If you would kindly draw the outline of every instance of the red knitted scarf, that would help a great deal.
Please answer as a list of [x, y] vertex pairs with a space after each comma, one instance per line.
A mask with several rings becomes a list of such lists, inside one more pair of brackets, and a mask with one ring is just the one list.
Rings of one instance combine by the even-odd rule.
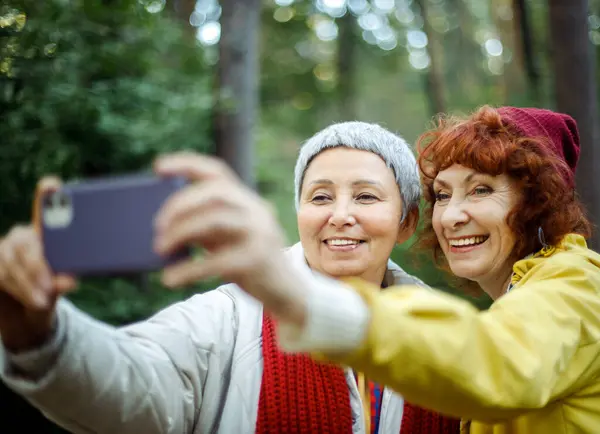
[[[333, 365], [317, 363], [305, 355], [293, 355], [284, 353], [278, 349], [275, 333], [275, 324], [269, 316], [263, 314], [262, 335], [263, 361], [264, 365], [259, 401], [256, 434], [352, 434], [352, 420], [349, 393], [343, 369]], [[459, 434], [459, 420], [450, 419], [424, 409], [405, 403], [400, 434]]]

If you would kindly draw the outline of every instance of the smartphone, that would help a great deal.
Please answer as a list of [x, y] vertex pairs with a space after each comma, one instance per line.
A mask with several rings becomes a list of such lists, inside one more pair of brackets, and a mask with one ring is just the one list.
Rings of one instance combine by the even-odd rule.
[[67, 273], [78, 277], [122, 275], [156, 271], [189, 255], [190, 250], [186, 249], [164, 258], [153, 251], [154, 217], [168, 197], [185, 186], [187, 181], [181, 177], [162, 178], [149, 174], [130, 175], [90, 180], [65, 184], [59, 190], [37, 198], [38, 227], [41, 232], [45, 257], [54, 273]]

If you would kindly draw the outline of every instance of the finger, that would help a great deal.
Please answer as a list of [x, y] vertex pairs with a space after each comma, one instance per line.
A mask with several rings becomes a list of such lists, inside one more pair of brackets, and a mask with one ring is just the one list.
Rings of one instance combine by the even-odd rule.
[[63, 274], [59, 274], [53, 277], [53, 286], [55, 290], [58, 295], [63, 295], [67, 293], [72, 292], [77, 286], [77, 281], [74, 277], [67, 275]]
[[51, 271], [45, 260], [40, 239], [38, 234], [34, 232], [32, 228], [29, 228], [15, 235], [15, 253], [18, 261], [26, 272], [32, 285], [39, 289], [44, 291], [49, 294], [53, 292], [52, 277]]
[[11, 270], [13, 280], [20, 291], [29, 295], [34, 304], [32, 307], [42, 308], [46, 308], [51, 301], [52, 293], [52, 284], [49, 270], [45, 265], [39, 239], [32, 227], [19, 226], [13, 229], [11, 238], [13, 247], [14, 265]]
[[22, 244], [16, 244], [14, 251], [16, 267], [14, 275], [15, 279], [22, 290], [42, 292], [49, 296], [53, 294], [52, 281], [49, 273], [43, 274], [41, 262], [31, 254], [28, 247]]
[[161, 280], [164, 285], [171, 288], [184, 287], [209, 278], [218, 277], [229, 279], [235, 283], [235, 277], [238, 273], [238, 267], [243, 266], [244, 256], [249, 254], [242, 249], [229, 249], [216, 254], [207, 255], [201, 258], [191, 259], [185, 260], [167, 267], [163, 271]]
[[243, 235], [246, 224], [244, 218], [235, 212], [227, 210], [218, 210], [220, 211], [207, 212], [200, 216], [190, 214], [185, 218], [181, 219], [174, 224], [170, 225], [161, 233], [157, 235], [155, 242], [155, 248], [158, 253], [162, 255], [167, 255], [187, 246], [194, 244], [213, 249], [218, 248], [218, 246], [226, 245], [238, 239]]
[[192, 181], [204, 181], [213, 179], [237, 179], [237, 177], [231, 169], [221, 160], [215, 157], [206, 155], [189, 152], [181, 152], [160, 157], [156, 160], [154, 168], [157, 174], [163, 176], [182, 176]]
[[55, 176], [46, 176], [39, 181], [36, 188], [36, 193], [44, 195], [50, 193], [54, 192], [58, 190], [62, 187], [62, 183], [61, 179]]
[[7, 293], [17, 300], [27, 308], [42, 309], [47, 307], [49, 302], [49, 297], [46, 292], [36, 287], [29, 277], [18, 257], [12, 236], [9, 236], [3, 243], [0, 253], [0, 262], [3, 272], [2, 289]]
[[160, 209], [155, 218], [155, 226], [158, 231], [162, 231], [167, 227], [175, 224], [178, 220], [186, 217], [191, 214], [198, 216], [208, 212], [210, 208], [219, 207], [234, 207], [240, 203], [235, 190], [226, 184], [213, 182], [208, 182], [191, 186], [173, 194]]

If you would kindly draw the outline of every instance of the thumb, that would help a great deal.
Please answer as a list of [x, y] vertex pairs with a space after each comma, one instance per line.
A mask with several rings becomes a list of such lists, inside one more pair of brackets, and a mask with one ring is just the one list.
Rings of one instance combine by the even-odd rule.
[[53, 277], [53, 286], [58, 295], [63, 295], [72, 292], [77, 287], [77, 283], [76, 279], [71, 276], [63, 274], [59, 274]]
[[62, 187], [62, 183], [61, 179], [56, 176], [46, 176], [39, 181], [36, 187], [36, 195], [44, 195], [56, 191]]

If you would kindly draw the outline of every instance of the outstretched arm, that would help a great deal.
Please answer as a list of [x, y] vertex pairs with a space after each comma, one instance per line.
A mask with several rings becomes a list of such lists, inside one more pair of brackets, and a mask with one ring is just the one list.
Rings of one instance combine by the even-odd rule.
[[[314, 357], [350, 366], [395, 389], [411, 402], [451, 415], [480, 420], [501, 420], [544, 406], [552, 401], [571, 394], [583, 387], [600, 372], [600, 274], [595, 266], [579, 255], [563, 255], [559, 260], [549, 259], [536, 272], [536, 276], [501, 299], [488, 312], [479, 312], [467, 302], [443, 293], [415, 287], [398, 287], [382, 291], [358, 280], [313, 284], [304, 301], [307, 307], [303, 327], [290, 323], [281, 331], [280, 340], [283, 347], [290, 351], [306, 352], [315, 350]], [[355, 301], [358, 293], [362, 302]]]

